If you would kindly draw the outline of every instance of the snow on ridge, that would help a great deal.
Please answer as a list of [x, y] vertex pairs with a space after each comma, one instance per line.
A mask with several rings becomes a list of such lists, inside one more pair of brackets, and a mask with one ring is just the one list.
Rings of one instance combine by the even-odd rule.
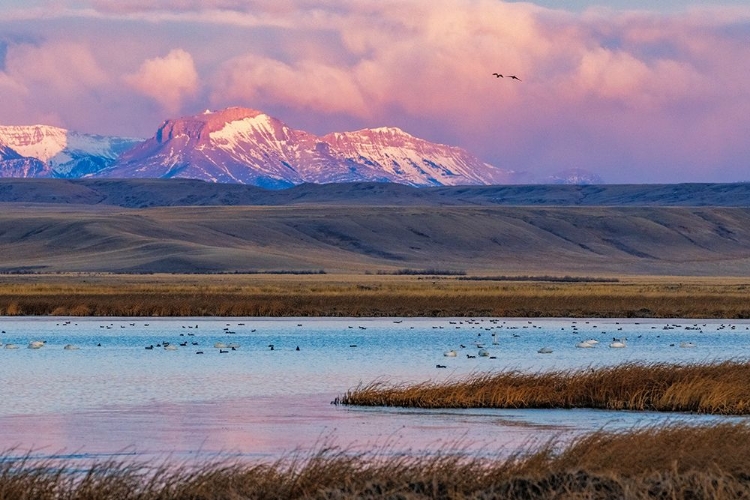
[[13, 149], [23, 156], [28, 157], [36, 158], [42, 161], [47, 162], [67, 147], [67, 130], [57, 127], [41, 125], [33, 125], [31, 126], [0, 126], [0, 141]]

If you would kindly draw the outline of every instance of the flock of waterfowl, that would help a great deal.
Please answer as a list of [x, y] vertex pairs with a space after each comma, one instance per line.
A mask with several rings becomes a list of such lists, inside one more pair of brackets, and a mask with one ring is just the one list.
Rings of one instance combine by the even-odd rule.
[[[448, 325], [455, 325], [455, 328], [469, 327], [473, 329], [480, 328], [486, 331], [491, 331], [492, 345], [499, 345], [498, 334], [500, 330], [510, 331], [510, 337], [518, 338], [522, 334], [511, 330], [538, 329], [544, 328], [527, 320], [525, 325], [519, 326], [517, 321], [509, 324], [505, 321], [494, 319], [478, 319], [476, 320], [450, 321]], [[696, 323], [688, 325], [674, 324], [670, 323], [662, 326], [651, 326], [650, 329], [695, 331], [704, 334], [704, 329], [708, 329], [710, 325]], [[483, 342], [476, 339], [466, 343], [474, 346], [479, 349], [476, 354], [466, 353], [466, 357], [470, 359], [483, 357], [496, 360], [496, 356], [492, 356]], [[602, 342], [594, 337], [574, 343], [576, 348], [585, 349], [595, 348]], [[609, 348], [616, 349], [628, 348], [627, 337], [615, 336], [608, 343]], [[697, 344], [692, 341], [681, 341], [677, 343], [668, 343], [669, 347], [690, 348], [695, 348]], [[730, 330], [737, 330], [737, 325], [723, 323], [716, 326], [715, 331]], [[568, 328], [575, 336], [580, 333], [578, 321], [573, 320]], [[454, 358], [459, 356], [459, 350], [454, 348], [443, 352], [444, 357]], [[553, 348], [549, 346], [543, 346], [536, 351], [540, 354], [550, 354], [554, 352]], [[619, 321], [607, 327], [619, 332], [624, 330]], [[586, 330], [596, 330], [599, 326], [585, 320]], [[467, 344], [460, 344], [460, 350], [467, 349]], [[602, 335], [607, 335], [607, 330], [597, 330]], [[446, 368], [445, 365], [437, 364], [437, 368]], [[433, 328], [446, 328], [443, 326], [433, 326]], [[745, 326], [745, 330], [750, 330], [749, 326]], [[561, 327], [562, 331], [566, 331], [566, 327]], [[481, 337], [481, 332], [475, 336]], [[633, 324], [640, 325], [640, 321]], [[655, 336], [660, 339], [660, 334]], [[638, 338], [644, 336], [640, 334]]]
[[[165, 340], [156, 343], [152, 343], [144, 346], [144, 350], [162, 349], [166, 351], [176, 351], [181, 347], [198, 347], [195, 353], [199, 355], [204, 354], [205, 350], [200, 349], [201, 343], [193, 339], [174, 342]], [[213, 343], [213, 348], [217, 349], [219, 354], [226, 354], [232, 351], [237, 351], [240, 347], [239, 342], [224, 342], [218, 341]], [[31, 340], [27, 346], [30, 349], [41, 349], [47, 345], [47, 340]], [[8, 343], [4, 344], [0, 340], [0, 347], [11, 350], [20, 349], [19, 344], [13, 343]], [[231, 335], [237, 333], [229, 327], [233, 326], [227, 323], [225, 328], [222, 329], [222, 333], [226, 335]], [[68, 351], [79, 350], [79, 346], [72, 344], [64, 344], [63, 349]], [[99, 325], [100, 329], [110, 330], [114, 329], [117, 325], [111, 323], [107, 325]], [[120, 330], [132, 327], [142, 328], [133, 323], [119, 325]], [[182, 325], [181, 329], [199, 329], [199, 324], [193, 325]], [[196, 337], [196, 333], [190, 332], [188, 333], [180, 333], [179, 337]], [[57, 326], [69, 326], [73, 323], [70, 321], [66, 321], [62, 323], [57, 323]], [[272, 351], [275, 350], [274, 344], [268, 344], [268, 349]], [[150, 323], [146, 323], [141, 326], [144, 328], [150, 327]], [[95, 347], [102, 347], [101, 342], [96, 342]], [[251, 329], [249, 333], [255, 333], [257, 329]], [[245, 323], [238, 323], [237, 326], [245, 326]], [[300, 347], [296, 346], [295, 351], [300, 351]], [[4, 330], [0, 333], [7, 334]], [[298, 328], [303, 324], [297, 324]], [[77, 323], [72, 326], [78, 326]], [[357, 347], [353, 345], [350, 347]]]
[[[549, 329], [549, 325], [540, 326], [529, 320], [507, 320], [485, 318], [479, 319], [446, 320], [443, 324], [431, 325], [431, 329], [470, 329], [475, 331], [471, 339], [455, 348], [444, 351], [443, 355], [448, 358], [465, 357], [469, 359], [479, 358], [498, 359], [490, 351], [489, 343], [494, 347], [500, 345], [500, 335], [507, 334], [513, 338], [521, 337], [524, 330]], [[628, 347], [628, 338], [621, 336], [612, 336], [612, 330], [620, 333], [623, 329], [619, 322], [598, 325], [591, 321], [572, 321], [559, 329], [579, 336], [584, 331], [588, 334], [599, 333], [601, 340], [593, 337], [575, 342], [575, 348], [590, 349], [596, 348], [604, 341], [611, 349], [623, 349]], [[195, 348], [195, 354], [204, 354], [206, 345], [196, 341], [196, 332], [188, 331], [178, 335], [189, 338], [176, 341], [165, 340], [143, 346], [147, 350], [162, 349], [166, 351], [175, 351], [182, 347]], [[709, 331], [736, 330], [739, 325], [725, 324], [703, 324], [695, 323], [687, 325], [669, 323], [664, 325], [650, 326], [650, 330], [681, 330], [702, 333]], [[215, 341], [211, 346], [221, 354], [227, 354], [241, 348], [238, 342]], [[134, 323], [120, 324], [110, 323], [99, 325], [99, 328], [109, 330], [116, 328], [125, 329], [129, 327], [148, 328], [149, 322], [138, 326]], [[225, 335], [235, 334], [237, 327], [245, 327], [245, 323], [227, 324], [220, 332]], [[696, 348], [696, 342], [683, 340], [678, 342], [669, 343], [669, 347]], [[41, 349], [47, 345], [46, 340], [30, 340], [27, 346], [30, 349]], [[554, 352], [554, 348], [548, 345], [538, 348], [537, 354], [550, 354]], [[5, 349], [18, 349], [20, 344], [12, 343], [3, 344], [0, 340], [0, 345]], [[199, 324], [187, 324], [180, 327], [186, 330], [198, 330]], [[65, 344], [63, 349], [70, 351], [81, 349], [76, 344]], [[365, 326], [347, 325], [348, 329], [367, 330]], [[71, 321], [59, 322], [58, 326], [71, 326]], [[275, 350], [274, 344], [267, 344], [267, 350]], [[489, 342], [484, 340], [483, 334], [489, 333]], [[396, 320], [392, 322], [399, 325], [404, 320]], [[256, 328], [248, 329], [250, 333], [256, 333]], [[347, 344], [351, 347], [357, 347], [357, 344]], [[444, 365], [438, 364], [437, 368], [444, 368]], [[96, 347], [102, 347], [101, 343], [97, 343]], [[747, 331], [750, 327], [742, 325]], [[302, 323], [297, 323], [297, 327], [301, 327]], [[296, 346], [295, 350], [299, 351], [300, 347]], [[633, 325], [641, 325], [638, 321]]]

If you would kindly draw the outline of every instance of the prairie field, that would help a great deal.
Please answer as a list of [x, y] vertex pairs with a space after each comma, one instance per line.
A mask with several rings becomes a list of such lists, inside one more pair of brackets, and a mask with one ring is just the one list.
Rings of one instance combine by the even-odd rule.
[[608, 277], [609, 281], [580, 277], [572, 281], [550, 281], [550, 277], [523, 277], [516, 282], [505, 275], [496, 281], [491, 279], [471, 280], [464, 276], [342, 274], [291, 275], [287, 274], [127, 275], [96, 273], [52, 274], [0, 275], [0, 315], [147, 316], [397, 316], [594, 317], [750, 318], [749, 281], [741, 278]]
[[118, 499], [300, 499], [474, 499], [497, 498], [520, 499], [636, 499], [657, 498], [726, 499], [744, 498], [750, 495], [750, 428], [745, 424], [724, 424], [701, 427], [681, 425], [616, 432], [597, 431], [564, 445], [551, 442], [531, 450], [502, 457], [472, 456], [461, 452], [460, 446], [434, 455], [420, 456], [387, 453], [387, 449], [362, 453], [324, 446], [309, 455], [293, 455], [274, 462], [245, 463], [219, 460], [195, 466], [168, 463], [156, 464], [121, 461], [106, 461], [85, 465], [58, 460], [36, 460], [28, 456], [19, 458], [8, 452], [0, 458], [0, 492], [3, 498], [33, 498], [39, 500]]

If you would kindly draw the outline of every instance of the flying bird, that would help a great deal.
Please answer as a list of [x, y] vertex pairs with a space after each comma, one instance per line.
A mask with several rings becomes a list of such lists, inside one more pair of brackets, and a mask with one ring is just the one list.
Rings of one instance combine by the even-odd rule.
[[498, 73], [493, 73], [494, 76], [496, 76], [496, 78], [503, 78], [503, 75]]
[[521, 81], [517, 76], [513, 75], [509, 75], [509, 78], [515, 80]]

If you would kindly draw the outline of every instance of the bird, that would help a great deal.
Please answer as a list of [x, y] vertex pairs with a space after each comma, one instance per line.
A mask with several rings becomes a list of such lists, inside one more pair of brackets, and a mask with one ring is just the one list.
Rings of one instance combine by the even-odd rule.
[[509, 75], [509, 78], [514, 80], [523, 81], [521, 80], [516, 76], [514, 75]]
[[497, 78], [503, 78], [503, 75], [498, 73], [493, 73], [493, 77], [494, 76]]

